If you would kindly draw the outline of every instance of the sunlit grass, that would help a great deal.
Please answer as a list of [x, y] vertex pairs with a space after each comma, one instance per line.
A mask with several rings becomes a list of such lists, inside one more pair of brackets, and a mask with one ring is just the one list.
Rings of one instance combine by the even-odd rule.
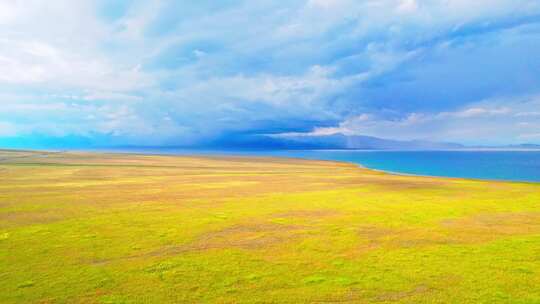
[[366, 170], [342, 163], [263, 158], [147, 156], [78, 153], [2, 152], [0, 157], [0, 303], [303, 303], [307, 302], [398, 303], [540, 303], [540, 184], [530, 184], [397, 176]]

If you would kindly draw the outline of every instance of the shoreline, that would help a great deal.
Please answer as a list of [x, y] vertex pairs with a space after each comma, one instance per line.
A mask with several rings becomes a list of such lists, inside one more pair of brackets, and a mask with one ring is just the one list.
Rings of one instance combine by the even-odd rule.
[[[350, 161], [321, 159], [303, 157], [299, 156], [262, 155], [250, 154], [239, 154], [238, 151], [220, 151], [231, 154], [206, 153], [203, 150], [199, 151], [191, 151], [185, 154], [163, 153], [146, 153], [142, 151], [119, 151], [103, 150], [104, 153], [147, 155], [177, 156], [200, 157], [209, 157], [213, 156], [222, 157], [248, 157], [262, 158], [266, 157], [286, 159], [295, 159], [311, 161], [320, 161], [349, 164], [359, 168], [376, 172], [399, 176], [434, 178], [458, 180], [466, 180], [486, 182], [518, 183], [535, 184], [540, 184], [540, 181], [532, 181], [505, 179], [473, 178], [475, 177], [460, 177], [433, 175], [428, 175], [400, 172], [388, 170], [378, 169], [366, 166], [362, 164]], [[363, 153], [378, 152], [412, 152], [410, 153], [419, 152], [491, 152], [540, 152], [540, 150], [530, 149], [532, 150], [496, 150], [492, 149], [482, 150], [422, 150], [415, 151], [411, 150], [336, 150], [329, 149], [325, 150], [275, 150], [284, 152], [291, 151], [301, 151], [308, 152], [313, 151], [342, 152], [359, 152]], [[93, 152], [100, 153], [99, 150], [92, 151], [86, 150], [78, 150], [81, 152]], [[246, 151], [246, 153], [255, 152], [257, 151]]]
[[[75, 149], [71, 150], [46, 150], [0, 149], [0, 152], [8, 152], [20, 153], [24, 152], [33, 153], [49, 153], [53, 154], [72, 153], [110, 154], [121, 155], [159, 156], [192, 157], [221, 157], [225, 158], [232, 157], [255, 158], [270, 158], [296, 160], [311, 161], [320, 161], [334, 163], [351, 165], [365, 170], [369, 170], [375, 172], [398, 176], [432, 178], [458, 180], [466, 180], [484, 182], [518, 183], [533, 184], [540, 184], [540, 181], [529, 181], [523, 180], [501, 179], [478, 178], [470, 177], [460, 177], [433, 175], [418, 174], [379, 169], [366, 166], [360, 163], [350, 161], [309, 158], [300, 156], [263, 155], [234, 153], [236, 152], [231, 150], [229, 154], [227, 151], [205, 151], [190, 151], [184, 154], [174, 153], [151, 153], [151, 151], [92, 150]], [[346, 152], [350, 150], [301, 150], [304, 151], [333, 151], [337, 152], [342, 151]], [[378, 152], [373, 150], [368, 151], [363, 150], [359, 152]], [[406, 152], [404, 151], [393, 151], [396, 152]], [[419, 151], [409, 151], [412, 152], [421, 152]], [[423, 151], [427, 153], [432, 151]], [[223, 154], [218, 152], [224, 152]]]

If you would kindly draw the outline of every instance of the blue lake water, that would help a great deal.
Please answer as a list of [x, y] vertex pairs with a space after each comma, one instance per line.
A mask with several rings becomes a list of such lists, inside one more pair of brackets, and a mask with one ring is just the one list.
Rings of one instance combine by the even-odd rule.
[[353, 163], [369, 168], [399, 173], [432, 176], [470, 178], [479, 179], [540, 182], [540, 151], [362, 151], [340, 150], [320, 150], [298, 151], [294, 150], [266, 151], [192, 151], [168, 149], [153, 150], [148, 148], [143, 150], [132, 150], [132, 152], [189, 155], [205, 154], [210, 155], [237, 155], [289, 157], [311, 159], [341, 161]]

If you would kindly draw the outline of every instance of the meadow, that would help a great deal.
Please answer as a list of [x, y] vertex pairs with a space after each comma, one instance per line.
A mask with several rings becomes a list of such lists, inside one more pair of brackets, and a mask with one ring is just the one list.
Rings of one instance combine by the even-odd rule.
[[16, 151], [0, 151], [0, 303], [443, 303], [540, 303], [540, 184], [482, 181], [393, 175], [369, 170], [345, 163], [278, 158], [246, 157], [159, 156], [73, 152], [59, 153]]

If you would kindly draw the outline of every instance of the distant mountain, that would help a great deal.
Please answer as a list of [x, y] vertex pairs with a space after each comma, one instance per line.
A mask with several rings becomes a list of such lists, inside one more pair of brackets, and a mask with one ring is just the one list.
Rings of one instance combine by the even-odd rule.
[[163, 149], [197, 149], [220, 150], [318, 150], [326, 149], [347, 150], [461, 150], [531, 150], [536, 149], [540, 150], [540, 145], [532, 144], [525, 144], [501, 146], [467, 146], [455, 143], [417, 140], [409, 140], [409, 141], [386, 139], [369, 136], [351, 136], [339, 134], [317, 136], [295, 135], [279, 136], [257, 135], [258, 136], [238, 134], [238, 136], [222, 138], [204, 145], [190, 146], [191, 145], [159, 146], [155, 147], [143, 146], [133, 146], [117, 147], [115, 148], [136, 149], [144, 148]]
[[536, 144], [520, 144], [518, 145], [514, 145], [506, 146], [510, 148], [525, 149], [540, 149], [540, 145]]
[[454, 143], [434, 142], [417, 140], [405, 141], [386, 139], [368, 136], [349, 136], [341, 134], [333, 134], [335, 135], [313, 136], [305, 136], [301, 135], [295, 136], [288, 136], [281, 139], [284, 145], [294, 147], [302, 147], [308, 149], [350, 149], [373, 150], [437, 150], [460, 149], [466, 148], [463, 145]]
[[520, 150], [540, 150], [540, 145], [536, 144], [532, 144], [527, 143], [523, 144], [512, 145], [492, 146], [484, 146], [466, 147], [468, 148], [472, 148], [485, 149], [489, 150], [490, 149], [499, 149]]

